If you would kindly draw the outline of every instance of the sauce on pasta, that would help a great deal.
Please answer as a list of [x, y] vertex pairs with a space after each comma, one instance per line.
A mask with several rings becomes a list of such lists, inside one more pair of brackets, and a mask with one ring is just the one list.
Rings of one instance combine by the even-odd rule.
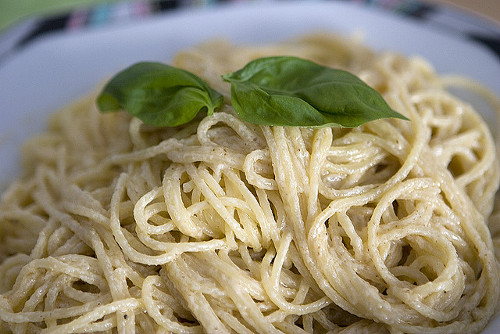
[[149, 127], [123, 113], [101, 114], [95, 108], [94, 93], [52, 115], [48, 131], [28, 142], [23, 152], [25, 171], [4, 193], [0, 207], [0, 333], [79, 333], [83, 332], [162, 333], [478, 333], [486, 326], [498, 307], [500, 281], [498, 264], [500, 219], [492, 213], [500, 176], [495, 143], [485, 122], [470, 105], [447, 92], [445, 82], [424, 59], [404, 57], [390, 52], [376, 53], [355, 40], [330, 35], [314, 34], [272, 45], [236, 46], [223, 41], [211, 41], [178, 54], [173, 64], [196, 73], [228, 97], [228, 86], [219, 75], [238, 69], [253, 58], [274, 55], [294, 55], [353, 72], [380, 92], [392, 107], [412, 120], [380, 119], [355, 128], [310, 128], [258, 126], [240, 121], [228, 103], [217, 113], [174, 128]]

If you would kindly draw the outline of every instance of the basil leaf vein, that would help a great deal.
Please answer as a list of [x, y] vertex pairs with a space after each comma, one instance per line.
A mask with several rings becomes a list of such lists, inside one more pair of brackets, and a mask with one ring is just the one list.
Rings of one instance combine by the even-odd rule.
[[205, 110], [209, 115], [213, 113], [215, 109], [221, 106], [223, 102], [223, 95], [209, 87], [207, 83], [197, 76], [187, 71], [161, 63], [153, 62], [141, 62], [133, 65], [120, 72], [107, 83], [97, 99], [97, 104], [101, 112], [109, 112], [123, 109], [147, 124], [161, 127], [181, 125], [192, 120], [198, 112]]
[[347, 127], [355, 127], [372, 120], [383, 118], [407, 118], [391, 109], [379, 93], [354, 75], [346, 71], [326, 67], [304, 59], [290, 56], [278, 56], [261, 58], [252, 61], [239, 70], [222, 76], [223, 80], [231, 83], [231, 99], [234, 109], [242, 119], [249, 122], [266, 125], [295, 126], [308, 126], [313, 127], [341, 125]]
[[[379, 93], [354, 75], [346, 71], [325, 67], [308, 60], [290, 56], [277, 56], [260, 58], [250, 62], [238, 71], [223, 75], [222, 79], [231, 84], [231, 103], [237, 113], [243, 120], [256, 124], [275, 126], [300, 126], [311, 127], [334, 126], [355, 127], [370, 121], [382, 118], [407, 118], [391, 109]], [[191, 121], [202, 109], [209, 115], [223, 105], [223, 96], [211, 87], [202, 79], [190, 72], [161, 63], [151, 62], [142, 62], [133, 65], [114, 76], [107, 84], [97, 99], [98, 108], [104, 113], [123, 109], [142, 120], [144, 123], [156, 126], [177, 126]]]

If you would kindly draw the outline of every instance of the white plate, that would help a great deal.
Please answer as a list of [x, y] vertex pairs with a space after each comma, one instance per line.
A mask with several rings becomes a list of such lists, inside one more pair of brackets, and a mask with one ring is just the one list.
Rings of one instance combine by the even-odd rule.
[[[324, 30], [347, 34], [359, 31], [365, 35], [367, 44], [378, 50], [391, 50], [410, 55], [419, 55], [429, 60], [440, 73], [455, 73], [468, 76], [484, 84], [500, 95], [500, 62], [486, 48], [456, 36], [434, 30], [415, 21], [351, 3], [337, 2], [289, 2], [249, 5], [235, 5], [199, 10], [179, 10], [131, 24], [109, 26], [99, 29], [90, 29], [83, 32], [60, 34], [38, 40], [0, 65], [0, 110], [2, 117], [0, 124], [0, 187], [4, 185], [16, 175], [19, 146], [27, 137], [43, 130], [49, 112], [92, 90], [102, 79], [137, 61], [144, 60], [168, 61], [177, 51], [212, 37], [225, 37], [235, 42], [256, 43], [276, 41], [311, 31]], [[500, 332], [500, 318], [497, 318], [484, 333]]]

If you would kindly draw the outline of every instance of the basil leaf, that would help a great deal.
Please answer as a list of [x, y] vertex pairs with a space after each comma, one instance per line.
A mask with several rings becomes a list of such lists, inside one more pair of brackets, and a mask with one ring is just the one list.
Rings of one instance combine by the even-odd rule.
[[209, 115], [213, 113], [215, 109], [221, 106], [223, 102], [223, 98], [221, 94], [209, 87], [207, 83], [195, 75], [187, 71], [164, 64], [153, 62], [141, 62], [131, 66], [119, 73], [110, 80], [97, 98], [97, 104], [101, 112], [109, 112], [124, 109], [129, 113], [137, 117], [147, 124], [157, 126], [175, 126], [189, 122], [202, 110], [206, 110]]
[[355, 127], [372, 120], [383, 118], [406, 118], [390, 108], [379, 93], [354, 75], [346, 71], [325, 67], [304, 59], [288, 56], [260, 58], [252, 61], [240, 70], [221, 76], [224, 80], [231, 83], [231, 99], [234, 109], [242, 119], [256, 124], [290, 126], [308, 126], [315, 127], [340, 125], [346, 127]]

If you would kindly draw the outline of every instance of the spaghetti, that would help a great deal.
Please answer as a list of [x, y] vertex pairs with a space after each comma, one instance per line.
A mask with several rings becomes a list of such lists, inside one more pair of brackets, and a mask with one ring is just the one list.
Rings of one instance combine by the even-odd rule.
[[283, 43], [263, 46], [236, 46], [217, 40], [180, 53], [173, 64], [198, 74], [218, 90], [229, 95], [227, 83], [222, 82], [219, 75], [236, 70], [253, 58], [271, 55], [294, 55], [353, 72], [382, 94], [391, 107], [412, 120], [382, 119], [354, 128], [307, 128], [258, 126], [240, 121], [228, 103], [216, 114], [173, 128], [149, 127], [123, 113], [99, 114], [94, 105], [94, 93], [52, 116], [48, 132], [27, 142], [23, 155], [26, 168], [23, 175], [4, 192], [0, 207], [0, 331], [16, 333], [78, 333], [82, 332], [157, 333], [389, 333], [479, 333], [495, 313], [499, 299], [499, 267], [497, 261], [500, 221], [492, 212], [500, 178], [495, 143], [482, 117], [469, 105], [447, 92], [441, 77], [422, 59], [405, 57], [392, 53], [376, 53], [356, 41], [319, 33]]

